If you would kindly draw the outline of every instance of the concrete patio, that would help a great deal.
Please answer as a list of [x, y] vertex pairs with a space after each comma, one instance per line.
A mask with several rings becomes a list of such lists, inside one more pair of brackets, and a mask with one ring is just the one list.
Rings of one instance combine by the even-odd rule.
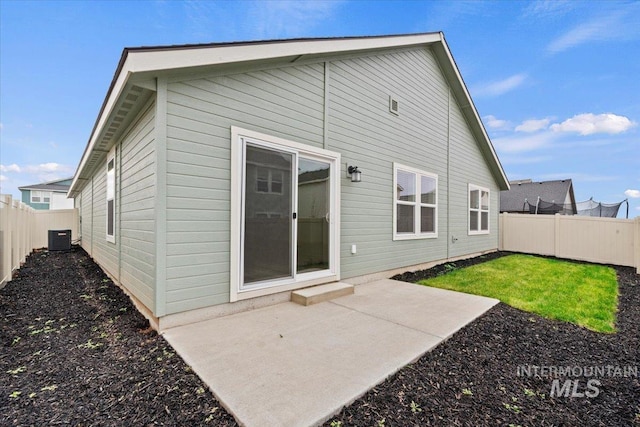
[[169, 329], [163, 335], [209, 387], [219, 400], [240, 423], [247, 426], [311, 426], [324, 422], [343, 407], [444, 340], [499, 302], [493, 299], [432, 288], [387, 279], [357, 286], [354, 294], [309, 306], [303, 306], [289, 302]]

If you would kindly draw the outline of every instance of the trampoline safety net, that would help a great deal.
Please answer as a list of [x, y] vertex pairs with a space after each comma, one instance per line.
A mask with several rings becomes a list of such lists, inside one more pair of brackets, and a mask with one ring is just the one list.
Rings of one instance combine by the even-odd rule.
[[[623, 203], [627, 204], [626, 218], [628, 218], [628, 208], [629, 210], [628, 200], [626, 199], [618, 203], [608, 204], [594, 201], [590, 199], [582, 202], [576, 202], [576, 207], [577, 215], [582, 216], [601, 217], [616, 218], [620, 207]], [[573, 215], [574, 212], [571, 204], [560, 204], [539, 199], [537, 202], [537, 206], [527, 201], [524, 202], [528, 206], [530, 214], [534, 214], [553, 215], [557, 213], [564, 215]]]

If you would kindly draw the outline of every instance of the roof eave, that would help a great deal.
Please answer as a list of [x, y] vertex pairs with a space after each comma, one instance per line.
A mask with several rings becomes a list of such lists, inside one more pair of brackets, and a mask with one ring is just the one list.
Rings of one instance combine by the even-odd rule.
[[450, 51], [442, 32], [404, 35], [344, 38], [308, 39], [207, 45], [140, 48], [125, 48], [105, 98], [67, 195], [71, 198], [78, 193], [82, 174], [86, 166], [90, 154], [94, 148], [120, 97], [134, 74], [145, 73], [160, 73], [172, 70], [300, 56], [330, 54], [418, 45], [434, 45], [436, 54], [442, 57], [441, 63], [446, 66], [449, 79], [454, 78], [452, 86], [456, 95], [464, 100], [462, 107], [476, 136], [481, 140], [481, 148], [487, 159], [492, 162], [491, 169], [501, 190], [510, 188], [507, 178]]
[[89, 155], [93, 149], [100, 134], [120, 96], [133, 75], [141, 73], [159, 73], [179, 69], [256, 61], [293, 56], [335, 53], [362, 50], [366, 50], [434, 43], [442, 39], [442, 33], [422, 33], [407, 35], [312, 39], [300, 39], [260, 42], [228, 43], [219, 44], [158, 47], [128, 48], [124, 49], [113, 78], [72, 181], [68, 194], [69, 198], [74, 196], [79, 192], [80, 177], [86, 165]]
[[441, 59], [440, 64], [449, 68], [442, 71], [450, 73], [458, 84], [457, 87], [452, 87], [455, 96], [457, 97], [464, 114], [467, 115], [468, 121], [476, 137], [480, 138], [482, 143], [480, 147], [487, 159], [494, 163], [491, 168], [500, 190], [510, 190], [510, 185], [508, 179], [490, 139], [482, 122], [462, 76], [447, 44], [444, 34], [441, 33], [441, 49], [435, 49], [435, 53]]

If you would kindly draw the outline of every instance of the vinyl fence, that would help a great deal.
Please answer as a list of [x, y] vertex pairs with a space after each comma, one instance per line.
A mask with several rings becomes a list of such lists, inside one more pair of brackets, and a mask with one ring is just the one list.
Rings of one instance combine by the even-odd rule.
[[55, 210], [51, 211], [35, 210], [18, 200], [13, 200], [11, 196], [5, 195], [0, 195], [0, 289], [10, 280], [14, 270], [20, 267], [27, 257], [34, 249], [48, 246], [48, 230], [72, 230], [72, 238], [76, 239], [78, 235], [79, 225], [78, 209]]
[[610, 264], [635, 267], [640, 275], [640, 216], [633, 219], [626, 219], [555, 215], [531, 215], [502, 213], [500, 217], [500, 250], [546, 255], [605, 264]]

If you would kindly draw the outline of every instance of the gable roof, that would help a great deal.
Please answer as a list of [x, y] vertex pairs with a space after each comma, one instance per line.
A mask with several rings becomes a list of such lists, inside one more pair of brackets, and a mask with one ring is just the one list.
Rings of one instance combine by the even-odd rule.
[[[68, 178], [60, 179], [32, 185], [24, 186], [17, 188], [20, 190], [40, 190], [66, 193], [69, 189], [71, 184], [70, 181], [72, 181], [73, 177]], [[69, 182], [64, 183], [68, 180]]]
[[92, 172], [121, 134], [133, 120], [137, 112], [156, 90], [156, 77], [184, 71], [213, 70], [220, 67], [256, 63], [285, 62], [289, 63], [332, 55], [360, 53], [384, 49], [418, 46], [429, 47], [434, 53], [469, 126], [500, 189], [509, 189], [507, 178], [448, 47], [442, 32], [399, 35], [333, 38], [296, 39], [149, 47], [125, 48], [73, 179], [68, 195], [73, 196], [81, 190], [83, 183], [89, 180]]
[[533, 182], [526, 180], [511, 182], [511, 187], [509, 191], [500, 191], [500, 212], [524, 212], [529, 213], [529, 206], [526, 202], [534, 206], [539, 198], [546, 202], [552, 202], [558, 204], [564, 204], [568, 193], [569, 194], [573, 210], [575, 214], [575, 200], [571, 178], [564, 180], [555, 180], [549, 181]]

